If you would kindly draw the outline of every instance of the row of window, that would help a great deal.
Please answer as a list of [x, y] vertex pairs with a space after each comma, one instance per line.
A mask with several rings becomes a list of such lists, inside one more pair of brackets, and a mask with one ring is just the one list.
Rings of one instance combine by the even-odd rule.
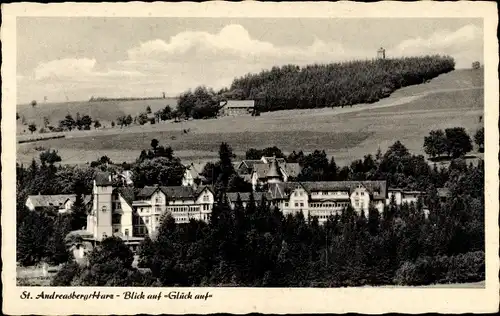
[[316, 192], [312, 192], [311, 195], [343, 195], [348, 194], [348, 192], [340, 191], [314, 191]]
[[311, 203], [308, 205], [312, 208], [333, 208], [342, 207], [346, 207], [351, 203], [347, 202], [332, 202], [330, 203]]

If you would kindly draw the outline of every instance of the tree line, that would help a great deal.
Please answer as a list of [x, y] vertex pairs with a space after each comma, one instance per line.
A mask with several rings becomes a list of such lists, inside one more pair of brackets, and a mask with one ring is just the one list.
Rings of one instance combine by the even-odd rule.
[[248, 74], [240, 78], [235, 79], [226, 93], [228, 97], [238, 99], [251, 99], [256, 100], [256, 106], [261, 112], [291, 109], [301, 109], [350, 106], [361, 103], [372, 103], [388, 96], [395, 90], [406, 86], [423, 83], [439, 75], [453, 70], [455, 65], [453, 58], [446, 56], [424, 56], [393, 59], [384, 59], [325, 64], [317, 64], [300, 67], [296, 65], [287, 65], [262, 71], [256, 74]]

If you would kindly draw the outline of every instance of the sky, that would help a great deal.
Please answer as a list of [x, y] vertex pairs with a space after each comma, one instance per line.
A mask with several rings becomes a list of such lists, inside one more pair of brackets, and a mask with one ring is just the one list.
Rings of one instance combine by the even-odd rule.
[[291, 63], [301, 65], [375, 58], [378, 47], [385, 47], [387, 57], [414, 56], [432, 54], [449, 55], [455, 58], [457, 68], [468, 68], [473, 61], [483, 61], [483, 19], [435, 18], [250, 18], [170, 18], [32, 17], [17, 17], [17, 103], [27, 103], [33, 100], [53, 102], [87, 100], [92, 96], [111, 97], [141, 97], [160, 96], [164, 92], [169, 96], [174, 96], [184, 91], [203, 85], [217, 89], [230, 85], [234, 78], [272, 67]]

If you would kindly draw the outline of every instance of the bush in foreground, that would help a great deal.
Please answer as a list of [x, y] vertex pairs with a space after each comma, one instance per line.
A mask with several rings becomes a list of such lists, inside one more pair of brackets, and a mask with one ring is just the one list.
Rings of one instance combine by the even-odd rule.
[[476, 251], [449, 257], [447, 256], [423, 257], [418, 258], [415, 262], [406, 262], [396, 271], [396, 275], [394, 281], [397, 285], [426, 285], [438, 283], [442, 284], [453, 283], [464, 283], [482, 281], [485, 277], [485, 255], [483, 251]]

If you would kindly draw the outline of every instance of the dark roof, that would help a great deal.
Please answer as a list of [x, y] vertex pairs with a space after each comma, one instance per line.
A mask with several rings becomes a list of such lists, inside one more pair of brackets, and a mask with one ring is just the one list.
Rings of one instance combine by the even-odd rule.
[[[229, 202], [236, 202], [238, 194], [240, 195], [240, 198], [242, 202], [248, 202], [250, 201], [250, 197], [252, 193], [248, 192], [229, 192], [231, 193], [227, 193], [227, 195]], [[263, 195], [266, 199], [267, 198], [266, 194], [262, 192], [253, 192], [254, 197], [254, 201], [258, 202], [261, 201]]]
[[162, 191], [168, 198], [179, 198], [184, 199], [197, 198], [201, 192], [205, 189], [209, 189], [213, 194], [213, 188], [207, 185], [205, 186], [201, 186], [195, 189], [189, 186], [147, 186], [141, 189], [141, 190], [137, 195], [138, 198], [148, 198], [152, 195], [158, 190]]
[[243, 165], [250, 169], [253, 169], [254, 165], [257, 164], [261, 164], [263, 163], [262, 160], [255, 160], [245, 159], [247, 160], [242, 160], [235, 168], [239, 169]]
[[108, 172], [97, 172], [95, 177], [96, 185], [99, 186], [108, 186], [112, 184], [111, 178], [111, 174]]
[[[279, 163], [278, 165], [281, 173], [285, 173], [287, 176], [296, 177], [297, 177], [300, 172], [301, 168], [299, 164], [297, 163]], [[267, 178], [266, 177], [269, 171], [270, 165], [270, 164], [265, 163], [262, 162], [254, 164], [253, 168], [253, 172], [256, 172], [259, 179]]]
[[135, 198], [135, 195], [134, 188], [130, 187], [119, 187], [115, 189], [114, 192], [121, 195], [129, 205], [131, 205]]
[[[64, 194], [62, 195], [29, 195], [28, 197], [31, 201], [34, 207], [46, 207], [63, 205], [65, 203], [69, 200], [75, 203], [76, 199], [76, 194]], [[83, 195], [83, 201], [84, 205], [88, 204], [91, 200], [91, 195]]]

